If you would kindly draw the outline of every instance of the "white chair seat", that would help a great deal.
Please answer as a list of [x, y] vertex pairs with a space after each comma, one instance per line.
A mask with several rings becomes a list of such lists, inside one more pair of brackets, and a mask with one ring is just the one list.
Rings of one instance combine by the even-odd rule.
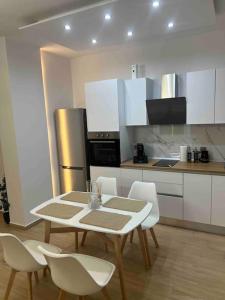
[[107, 285], [111, 278], [115, 270], [115, 266], [111, 263], [107, 261], [97, 258], [85, 255], [77, 254], [73, 254], [72, 256], [76, 258], [82, 265], [87, 271], [96, 283], [101, 287], [103, 287]]
[[40, 246], [44, 248], [48, 251], [50, 251], [57, 254], [59, 254], [63, 251], [61, 249], [55, 246], [42, 242], [34, 240], [26, 240], [28, 241], [24, 241], [23, 243], [26, 248], [31, 254], [38, 263], [43, 266], [47, 266], [47, 262], [44, 256], [40, 251], [38, 248]]
[[158, 223], [159, 219], [159, 217], [157, 216], [151, 215], [149, 216], [145, 219], [141, 225], [143, 230], [145, 230], [149, 229], [153, 227]]

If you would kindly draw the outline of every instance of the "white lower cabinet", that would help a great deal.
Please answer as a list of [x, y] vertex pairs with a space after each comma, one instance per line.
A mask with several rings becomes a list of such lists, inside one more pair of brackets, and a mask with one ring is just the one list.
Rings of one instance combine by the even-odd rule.
[[99, 177], [101, 176], [106, 177], [115, 177], [117, 180], [117, 187], [119, 196], [121, 194], [120, 177], [120, 168], [108, 167], [103, 167], [91, 166], [90, 168], [90, 172], [91, 180], [95, 180]]
[[121, 190], [121, 195], [125, 197], [127, 197], [130, 190], [131, 186], [134, 181], [142, 181], [142, 170], [134, 169], [129, 169], [121, 168], [121, 176], [120, 180]]
[[225, 176], [212, 176], [212, 205], [211, 224], [214, 225], [221, 226], [225, 226]]
[[158, 200], [159, 206], [160, 216], [170, 218], [178, 219], [182, 220], [183, 218], [183, 197], [175, 196], [162, 195], [158, 194]]
[[211, 192], [212, 176], [208, 175], [192, 174], [184, 174], [184, 220], [201, 223], [210, 224], [211, 208]]
[[143, 181], [148, 182], [152, 182], [156, 184], [156, 188], [158, 195], [159, 208], [160, 212], [160, 216], [165, 217], [177, 219], [183, 219], [183, 174], [181, 173], [170, 172], [158, 171], [153, 171], [143, 170]]

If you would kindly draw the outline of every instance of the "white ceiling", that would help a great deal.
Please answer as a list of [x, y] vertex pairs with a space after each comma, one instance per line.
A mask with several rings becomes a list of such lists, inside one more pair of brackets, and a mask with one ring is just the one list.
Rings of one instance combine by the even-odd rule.
[[[216, 24], [216, 18], [214, 4], [213, 0], [160, 0], [160, 7], [156, 9], [152, 9], [152, 0], [119, 0], [119, 1], [93, 8], [77, 13], [46, 22], [21, 30], [17, 33], [17, 37], [36, 44], [43, 47], [47, 45], [58, 44], [66, 48], [69, 48], [78, 53], [86, 51], [95, 51], [99, 49], [131, 43], [137, 43], [141, 40], [145, 40], [149, 42], [154, 39], [168, 37], [178, 34], [184, 34], [194, 30], [198, 30], [202, 28], [209, 28]], [[64, 0], [48, 0], [47, 4], [60, 3], [66, 3], [69, 5], [72, 1]], [[104, 19], [104, 14], [108, 12], [112, 15], [112, 19], [107, 23]], [[170, 31], [167, 29], [167, 23], [172, 20], [176, 26]], [[127, 38], [126, 33], [130, 29], [135, 33], [131, 40]], [[65, 32], [64, 27], [65, 24], [70, 24], [71, 28], [71, 32]], [[96, 46], [91, 44], [92, 38], [96, 38], [98, 42]], [[10, 2], [13, 0], [4, 0], [3, 2]], [[29, 0], [23, 0], [23, 2], [29, 2]], [[83, 2], [81, 1], [74, 1], [72, 2]], [[92, 3], [98, 1], [89, 1]], [[54, 46], [52, 47], [54, 52]]]
[[60, 13], [86, 5], [91, 3], [101, 1], [99, 0], [39, 0], [0, 0], [0, 36], [12, 33], [19, 27], [32, 22]]

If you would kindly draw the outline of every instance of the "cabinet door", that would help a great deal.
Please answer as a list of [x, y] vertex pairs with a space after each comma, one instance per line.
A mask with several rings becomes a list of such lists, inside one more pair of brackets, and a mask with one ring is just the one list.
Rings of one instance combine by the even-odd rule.
[[127, 80], [125, 82], [125, 94], [126, 116], [126, 126], [148, 125], [148, 120], [146, 106], [146, 100], [151, 98], [152, 92], [152, 80], [143, 78], [139, 79]]
[[103, 81], [87, 83], [85, 87], [86, 106], [87, 114], [87, 119], [88, 131], [92, 132], [105, 131], [119, 131], [119, 119], [118, 96], [118, 80], [107, 80]]
[[225, 69], [217, 69], [216, 72], [216, 87], [215, 106], [215, 123], [221, 123], [219, 124], [225, 123]]
[[186, 85], [187, 93], [187, 124], [213, 124], [215, 120], [214, 121], [214, 116], [215, 108], [214, 110], [215, 98], [215, 70], [204, 70], [206, 71], [191, 72], [187, 74], [187, 87]]
[[184, 174], [184, 219], [190, 221], [202, 223], [210, 224], [211, 208], [211, 175], [189, 174]]
[[212, 176], [212, 209], [211, 220], [211, 224], [219, 226], [225, 226], [225, 176]]
[[125, 169], [121, 168], [121, 177], [120, 181], [121, 187], [121, 195], [125, 197], [127, 197], [130, 190], [131, 186], [134, 181], [142, 181], [142, 170], [130, 169]]
[[90, 174], [91, 180], [95, 180], [99, 177], [101, 176], [106, 177], [115, 177], [117, 180], [117, 187], [118, 195], [122, 194], [121, 193], [120, 175], [120, 168], [106, 167], [101, 167], [91, 166], [90, 169]]
[[182, 220], [183, 218], [183, 197], [173, 196], [162, 195], [158, 195], [158, 199], [159, 205], [160, 216], [170, 218], [178, 219]]

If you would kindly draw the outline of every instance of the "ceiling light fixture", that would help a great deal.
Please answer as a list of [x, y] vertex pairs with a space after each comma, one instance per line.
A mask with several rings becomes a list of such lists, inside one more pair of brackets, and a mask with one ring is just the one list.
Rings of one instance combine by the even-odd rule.
[[159, 1], [153, 1], [152, 6], [155, 8], [159, 7]]
[[111, 15], [109, 14], [105, 14], [105, 20], [109, 21], [110, 19], [111, 21]]
[[174, 23], [173, 22], [169, 22], [168, 24], [168, 28], [171, 29], [174, 27]]
[[92, 39], [92, 44], [97, 44], [97, 40], [96, 39]]
[[65, 28], [66, 31], [70, 31], [71, 30], [71, 26], [68, 24], [66, 24], [64, 28]]
[[128, 37], [132, 37], [133, 36], [133, 32], [132, 31], [128, 31], [127, 34]]

